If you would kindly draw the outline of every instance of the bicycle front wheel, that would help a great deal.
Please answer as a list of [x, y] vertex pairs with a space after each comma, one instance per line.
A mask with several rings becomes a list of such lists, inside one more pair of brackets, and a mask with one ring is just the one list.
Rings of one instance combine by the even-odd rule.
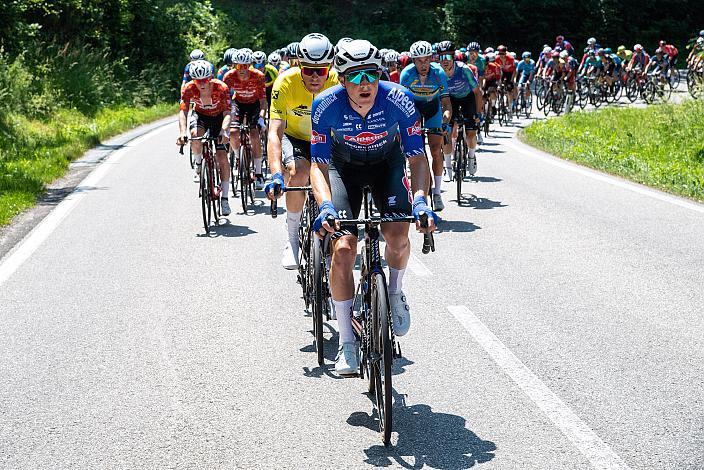
[[369, 359], [372, 363], [372, 372], [369, 379], [374, 381], [375, 400], [379, 421], [379, 430], [383, 443], [388, 446], [391, 437], [392, 425], [392, 412], [393, 408], [392, 401], [392, 375], [391, 371], [393, 358], [393, 346], [392, 348], [389, 304], [386, 283], [382, 274], [377, 273], [372, 276], [371, 290], [372, 288], [371, 305], [372, 337], [370, 342], [371, 352]]
[[464, 176], [465, 170], [464, 150], [464, 146], [463, 135], [458, 134], [457, 141], [455, 147], [455, 162], [454, 177], [456, 182], [457, 200], [458, 206], [461, 202], [461, 195], [462, 181]]
[[312, 310], [313, 324], [313, 329], [317, 359], [319, 366], [324, 366], [323, 320], [323, 316], [325, 309], [325, 303], [327, 298], [327, 294], [324, 290], [326, 286], [324, 281], [325, 277], [323, 272], [324, 268], [323, 257], [321, 243], [317, 238], [313, 237], [310, 241], [311, 244], [313, 269], [313, 306]]
[[208, 171], [207, 164], [203, 163], [202, 166], [200, 181], [200, 186], [199, 190], [200, 194], [203, 222], [206, 234], [210, 233], [211, 206], [210, 201], [210, 189], [208, 183]]

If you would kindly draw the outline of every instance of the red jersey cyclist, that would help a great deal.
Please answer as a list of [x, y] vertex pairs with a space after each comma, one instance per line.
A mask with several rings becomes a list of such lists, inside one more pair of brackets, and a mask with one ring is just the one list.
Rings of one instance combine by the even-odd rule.
[[[177, 145], [183, 145], [187, 142], [189, 137], [188, 129], [190, 126], [190, 137], [197, 137], [203, 136], [206, 130], [210, 130], [210, 135], [218, 138], [216, 145], [216, 159], [220, 169], [221, 185], [221, 201], [222, 215], [226, 216], [231, 213], [228, 200], [230, 176], [230, 168], [227, 156], [225, 144], [228, 139], [228, 132], [230, 120], [231, 104], [230, 94], [227, 85], [221, 81], [213, 78], [213, 65], [205, 60], [197, 60], [192, 63], [189, 69], [189, 74], [192, 79], [182, 88], [179, 118], [179, 136], [177, 140]], [[193, 140], [192, 145], [194, 161], [196, 165], [196, 178], [200, 175], [203, 156], [202, 142]], [[187, 115], [191, 102], [195, 103], [194, 116], [189, 125]]]
[[264, 128], [264, 118], [268, 111], [268, 103], [266, 98], [265, 79], [263, 73], [251, 67], [253, 60], [253, 54], [245, 49], [240, 49], [234, 58], [235, 68], [226, 73], [223, 80], [234, 93], [232, 108], [232, 125], [230, 137], [231, 146], [237, 154], [240, 146], [240, 136], [236, 124], [246, 120], [250, 127], [250, 139], [252, 150], [257, 189], [262, 189], [264, 182], [262, 172], [262, 153], [259, 128]]

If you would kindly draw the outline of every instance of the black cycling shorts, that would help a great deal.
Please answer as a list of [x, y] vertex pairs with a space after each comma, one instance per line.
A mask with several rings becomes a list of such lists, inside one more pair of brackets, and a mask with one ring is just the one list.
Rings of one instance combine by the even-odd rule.
[[311, 159], [311, 142], [295, 138], [284, 133], [281, 143], [282, 151], [282, 163], [286, 166], [298, 160], [306, 159], [309, 163]]
[[[370, 186], [375, 208], [383, 215], [395, 214], [401, 216], [406, 216], [412, 214], [412, 202], [410, 184], [405, 173], [406, 159], [399, 150], [388, 159], [375, 163], [361, 165], [331, 160], [329, 167], [329, 178], [333, 205], [338, 212], [338, 216], [343, 219], [353, 219], [359, 216], [363, 199], [363, 186]], [[346, 228], [336, 233], [333, 238], [337, 238], [343, 235], [358, 235], [358, 230], [354, 228]]]
[[[194, 109], [193, 116], [189, 123], [189, 127], [191, 130], [198, 129], [202, 129], [204, 132], [208, 130], [210, 131], [210, 136], [215, 137], [219, 137], [222, 131], [222, 125], [224, 118], [223, 114], [219, 114], [216, 116], [210, 116], [198, 113]], [[226, 145], [218, 142], [215, 146], [216, 150], [226, 150]]]
[[506, 71], [502, 72], [502, 76], [501, 80], [504, 84], [506, 88], [507, 91], [512, 91], [515, 85], [513, 81], [513, 73], [511, 72], [504, 72]]
[[233, 99], [232, 119], [233, 123], [237, 122], [240, 123], [244, 122], [245, 118], [251, 129], [257, 122], [261, 108], [259, 100], [253, 103], [240, 103]]
[[474, 92], [470, 92], [466, 97], [460, 98], [450, 97], [452, 108], [452, 115], [451, 124], [458, 122], [458, 118], [461, 110], [464, 125], [467, 130], [478, 130], [479, 126], [475, 119], [475, 115], [477, 114], [476, 99]]

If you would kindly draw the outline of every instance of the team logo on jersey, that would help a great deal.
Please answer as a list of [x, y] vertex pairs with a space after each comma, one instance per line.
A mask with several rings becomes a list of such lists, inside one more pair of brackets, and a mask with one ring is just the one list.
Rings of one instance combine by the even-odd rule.
[[344, 135], [344, 139], [361, 145], [368, 146], [373, 144], [384, 137], [388, 136], [388, 132], [384, 130], [381, 134], [377, 134], [367, 131], [365, 131], [354, 136]]
[[279, 90], [274, 90], [272, 93], [272, 99], [274, 100], [278, 99], [279, 95]]
[[300, 105], [292, 109], [293, 114], [300, 117], [308, 115], [310, 115], [310, 110], [304, 105]]
[[409, 127], [405, 130], [407, 130], [408, 136], [419, 135], [419, 136], [422, 134], [420, 122], [417, 119], [416, 121], [412, 127]]
[[312, 130], [311, 139], [311, 145], [314, 145], [320, 143], [326, 143], [326, 138], [325, 134], [323, 134], [319, 133], [314, 130]]

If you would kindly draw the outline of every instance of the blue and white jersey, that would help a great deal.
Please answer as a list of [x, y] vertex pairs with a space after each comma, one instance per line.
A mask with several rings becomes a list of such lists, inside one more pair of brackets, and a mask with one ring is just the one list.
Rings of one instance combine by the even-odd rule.
[[329, 164], [332, 156], [345, 161], [372, 162], [387, 158], [398, 146], [397, 135], [406, 157], [424, 156], [419, 117], [412, 95], [406, 88], [392, 82], [379, 81], [378, 90], [373, 107], [363, 119], [350, 105], [347, 92], [342, 85], [333, 86], [314, 98], [311, 113], [312, 128], [311, 141], [311, 162]]
[[424, 83], [422, 84], [415, 65], [411, 63], [402, 70], [400, 77], [400, 83], [411, 91], [416, 101], [430, 102], [440, 98], [449, 96], [447, 76], [441, 66], [437, 63], [431, 62], [429, 71]]
[[452, 76], [447, 79], [449, 95], [454, 98], [463, 98], [472, 93], [474, 89], [478, 87], [478, 84], [473, 72], [465, 63], [459, 61], [455, 61], [454, 72]]
[[536, 65], [534, 60], [530, 59], [530, 61], [526, 64], [525, 60], [521, 60], [518, 64], [516, 69], [519, 77], [522, 78], [529, 78], [533, 73], [535, 69]]

